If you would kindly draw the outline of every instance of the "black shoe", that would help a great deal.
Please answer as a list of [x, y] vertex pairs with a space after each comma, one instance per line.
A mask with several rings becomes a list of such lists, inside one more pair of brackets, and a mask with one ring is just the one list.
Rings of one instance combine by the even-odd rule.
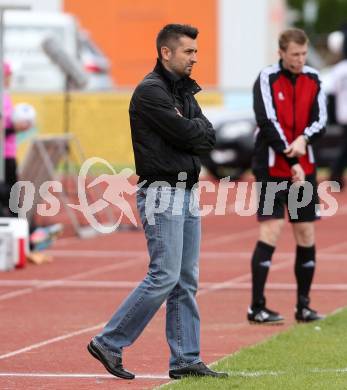
[[317, 311], [313, 310], [307, 306], [305, 307], [301, 307], [296, 309], [295, 314], [295, 319], [299, 322], [303, 322], [305, 323], [320, 320], [325, 318], [325, 316], [323, 315], [318, 314]]
[[283, 322], [284, 318], [278, 313], [274, 311], [268, 309], [264, 307], [262, 308], [255, 308], [249, 307], [248, 309], [247, 318], [250, 323], [259, 324], [279, 324]]
[[124, 370], [122, 363], [122, 357], [112, 356], [112, 359], [106, 355], [98, 345], [92, 340], [88, 345], [87, 348], [91, 355], [102, 363], [108, 372], [117, 377], [130, 380], [135, 378], [134, 374]]
[[219, 378], [227, 378], [229, 374], [222, 372], [217, 372], [212, 370], [208, 367], [202, 362], [198, 362], [200, 363], [195, 364], [182, 368], [177, 369], [173, 369], [169, 371], [169, 377], [172, 379], [180, 379], [186, 377], [193, 376], [206, 377], [204, 376]]

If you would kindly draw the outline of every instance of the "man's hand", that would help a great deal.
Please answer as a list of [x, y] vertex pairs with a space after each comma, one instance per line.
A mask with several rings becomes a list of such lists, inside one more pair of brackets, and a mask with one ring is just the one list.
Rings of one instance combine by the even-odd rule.
[[299, 163], [297, 163], [291, 167], [292, 178], [292, 182], [300, 185], [301, 183], [302, 185], [305, 180], [305, 174], [303, 169]]
[[287, 157], [301, 157], [305, 155], [306, 154], [306, 150], [307, 142], [303, 135], [301, 135], [295, 139], [284, 152], [285, 153]]

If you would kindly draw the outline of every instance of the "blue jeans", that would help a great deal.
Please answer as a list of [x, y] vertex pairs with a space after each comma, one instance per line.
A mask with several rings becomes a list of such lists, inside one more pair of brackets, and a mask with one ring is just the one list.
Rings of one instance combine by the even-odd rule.
[[150, 260], [147, 276], [124, 301], [100, 334], [95, 337], [94, 341], [108, 354], [121, 356], [123, 347], [131, 345], [137, 338], [161, 306], [166, 301], [166, 337], [171, 350], [170, 365], [171, 369], [183, 367], [200, 362], [200, 321], [198, 309], [195, 297], [198, 285], [199, 268], [198, 264], [200, 248], [201, 227], [197, 201], [194, 191], [168, 187], [151, 187], [137, 190], [137, 205], [146, 236]]

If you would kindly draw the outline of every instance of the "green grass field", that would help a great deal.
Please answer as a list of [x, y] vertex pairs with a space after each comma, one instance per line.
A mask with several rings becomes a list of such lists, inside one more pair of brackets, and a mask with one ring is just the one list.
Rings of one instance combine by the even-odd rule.
[[[260, 344], [242, 350], [237, 353], [222, 360], [212, 367], [218, 370], [229, 372], [230, 378], [221, 380], [211, 379], [186, 379], [168, 384], [162, 387], [176, 389], [252, 389], [301, 390], [312, 389], [316, 390], [347, 389], [347, 308], [328, 317], [322, 321], [306, 325], [296, 325], [289, 330], [274, 337]], [[256, 324], [249, 331], [256, 331]]]

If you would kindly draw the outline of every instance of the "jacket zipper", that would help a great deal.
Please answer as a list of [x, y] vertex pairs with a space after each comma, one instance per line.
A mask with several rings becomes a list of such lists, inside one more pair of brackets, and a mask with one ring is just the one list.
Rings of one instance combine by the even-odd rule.
[[[184, 98], [184, 102], [187, 101], [188, 103], [189, 117], [190, 119], [193, 118], [192, 113], [193, 110], [191, 97], [190, 97], [189, 93], [185, 93]], [[198, 180], [199, 175], [199, 171], [198, 167], [196, 163], [196, 159], [194, 155], [190, 156], [192, 157], [193, 164], [196, 177], [195, 176], [195, 180]]]
[[292, 79], [293, 87], [293, 127], [292, 131], [293, 135], [293, 141], [294, 141], [296, 137], [295, 138], [296, 130], [296, 80], [295, 75]]

